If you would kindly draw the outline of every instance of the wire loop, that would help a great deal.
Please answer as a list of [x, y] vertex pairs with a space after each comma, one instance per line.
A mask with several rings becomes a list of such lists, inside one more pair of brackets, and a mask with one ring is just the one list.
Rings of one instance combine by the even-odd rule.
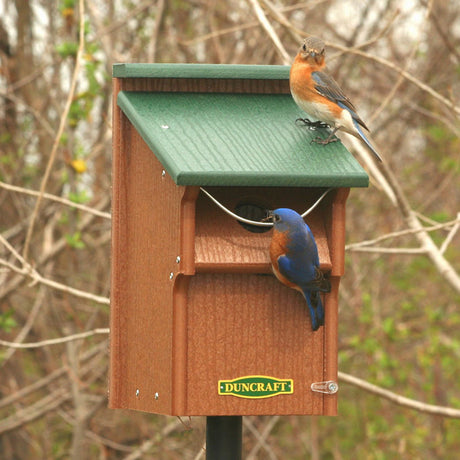
[[[221, 209], [226, 213], [235, 219], [243, 223], [263, 227], [269, 227], [273, 226], [273, 222], [265, 222], [255, 221], [248, 219], [242, 217], [236, 214], [231, 211], [221, 203], [206, 190], [202, 187], [199, 189], [206, 195]], [[333, 190], [333, 188], [328, 188], [316, 201], [315, 203], [302, 214], [301, 215], [303, 219], [311, 212], [316, 208], [329, 191]]]

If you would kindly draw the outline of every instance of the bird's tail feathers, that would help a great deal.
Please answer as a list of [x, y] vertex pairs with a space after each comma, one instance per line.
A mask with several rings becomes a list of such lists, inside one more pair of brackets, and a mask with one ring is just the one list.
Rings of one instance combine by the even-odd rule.
[[320, 292], [316, 290], [311, 291], [309, 290], [304, 290], [303, 294], [306, 300], [310, 313], [312, 325], [312, 330], [314, 331], [318, 330], [319, 327], [324, 325], [325, 312], [323, 306], [320, 294]]
[[353, 118], [353, 122], [358, 133], [361, 138], [366, 144], [368, 147], [380, 162], [382, 162], [382, 159], [371, 143], [365, 135], [361, 127], [358, 122], [354, 119]]

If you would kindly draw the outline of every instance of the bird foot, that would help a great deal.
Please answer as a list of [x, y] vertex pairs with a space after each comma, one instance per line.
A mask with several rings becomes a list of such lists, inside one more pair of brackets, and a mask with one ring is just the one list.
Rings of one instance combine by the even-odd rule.
[[308, 127], [309, 129], [314, 130], [319, 129], [330, 128], [330, 125], [324, 122], [320, 121], [312, 121], [307, 118], [297, 118], [295, 123], [299, 122], [303, 123], [303, 125]]
[[339, 141], [340, 140], [336, 137], [328, 138], [324, 139], [320, 137], [316, 137], [310, 141], [310, 144], [314, 142], [315, 143], [323, 145], [327, 145], [327, 144]]

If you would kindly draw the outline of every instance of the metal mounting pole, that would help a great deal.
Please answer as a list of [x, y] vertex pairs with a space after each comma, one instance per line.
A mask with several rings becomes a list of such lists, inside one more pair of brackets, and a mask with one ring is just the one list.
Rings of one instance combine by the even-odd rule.
[[208, 416], [206, 424], [206, 460], [242, 460], [242, 416]]

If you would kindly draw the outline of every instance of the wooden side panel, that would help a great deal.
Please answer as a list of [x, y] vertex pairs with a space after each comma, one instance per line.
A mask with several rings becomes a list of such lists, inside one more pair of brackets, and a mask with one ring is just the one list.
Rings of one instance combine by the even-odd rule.
[[[272, 232], [258, 233], [253, 233], [243, 227], [233, 218], [220, 209], [203, 194], [199, 195], [196, 205], [196, 224], [195, 257], [196, 270], [203, 272], [222, 272], [271, 273], [269, 257], [269, 249]], [[273, 210], [279, 207], [289, 207], [301, 213], [310, 207], [322, 193], [322, 189], [253, 187], [209, 187], [205, 189], [229, 209], [234, 212], [236, 205], [243, 202], [261, 205]], [[311, 228], [317, 243], [321, 267], [325, 271], [331, 270], [331, 262], [329, 254], [329, 246], [324, 219], [324, 207], [320, 205], [316, 210], [307, 217], [306, 221]]]
[[[340, 188], [333, 192], [328, 198], [325, 203], [326, 209], [328, 210], [325, 214], [325, 225], [330, 245], [330, 254], [332, 263], [331, 280], [332, 289], [331, 293], [327, 296], [328, 300], [326, 311], [326, 321], [328, 325], [325, 336], [325, 380], [331, 380], [338, 381], [338, 291], [341, 276], [344, 274], [345, 256], [345, 221], [346, 201], [348, 197], [350, 188]], [[325, 399], [324, 415], [337, 415], [337, 394]]]
[[168, 175], [162, 176], [162, 166], [124, 115], [117, 114], [121, 132], [115, 135], [113, 174], [112, 284], [111, 307], [110, 408], [126, 408], [167, 413], [172, 409], [172, 378], [173, 290], [179, 268], [176, 258], [180, 253], [180, 223], [181, 201], [186, 188], [176, 186]]
[[[324, 413], [324, 400], [332, 396], [311, 392], [310, 383], [324, 381], [324, 339], [326, 327], [313, 332], [305, 301], [299, 293], [280, 284], [273, 276], [217, 274], [198, 274], [190, 280], [187, 309], [188, 320], [187, 381], [187, 398], [185, 411], [181, 415], [233, 415], [307, 414], [318, 415]], [[218, 381], [237, 378], [248, 375], [264, 375], [294, 380], [294, 393], [261, 399], [244, 399], [233, 396], [218, 394]]]
[[345, 229], [346, 207], [346, 203], [350, 190], [349, 188], [339, 188], [329, 197], [330, 203], [328, 206], [329, 211], [326, 215], [326, 226], [330, 243], [330, 252], [333, 265], [332, 275], [341, 277], [344, 273], [345, 259]]

